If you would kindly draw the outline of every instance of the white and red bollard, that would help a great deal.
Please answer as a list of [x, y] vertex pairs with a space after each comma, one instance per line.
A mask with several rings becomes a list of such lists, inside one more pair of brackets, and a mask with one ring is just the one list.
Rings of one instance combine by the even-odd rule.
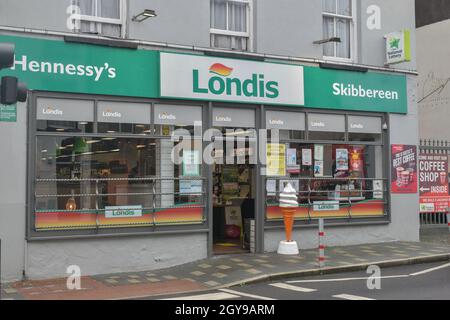
[[447, 221], [449, 232], [450, 234], [450, 214], [448, 211], [446, 217], [447, 215]]
[[319, 219], [319, 224], [318, 241], [319, 253], [318, 260], [319, 264], [319, 268], [321, 268], [325, 267], [325, 241], [324, 223], [324, 219]]

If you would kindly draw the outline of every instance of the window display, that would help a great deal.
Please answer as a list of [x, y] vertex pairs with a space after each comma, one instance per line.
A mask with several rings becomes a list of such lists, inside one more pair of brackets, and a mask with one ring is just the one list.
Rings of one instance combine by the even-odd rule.
[[[336, 143], [317, 143], [298, 140], [280, 138], [281, 143], [285, 144], [286, 172], [285, 176], [279, 177], [266, 177], [266, 219], [271, 220], [280, 220], [282, 216], [278, 209], [279, 195], [288, 180], [298, 193], [299, 205], [296, 215], [296, 219], [311, 219], [320, 217], [335, 218], [386, 216], [386, 202], [387, 182], [384, 178], [383, 167], [383, 147], [381, 139], [381, 118], [324, 114], [308, 114], [308, 140], [318, 140], [325, 141], [336, 140]], [[337, 140], [343, 140], [348, 136], [348, 142]], [[350, 140], [350, 133], [354, 134]]]
[[[201, 166], [197, 164], [188, 176], [183, 171], [184, 163], [174, 164], [171, 160], [171, 153], [175, 143], [171, 138], [151, 137], [151, 105], [140, 103], [106, 102], [99, 101], [95, 109], [93, 102], [75, 100], [38, 98], [38, 111], [43, 108], [43, 115], [38, 118], [38, 132], [41, 124], [46, 126], [44, 131], [55, 132], [59, 134], [39, 133], [36, 138], [36, 159], [34, 192], [35, 196], [34, 230], [38, 231], [136, 227], [144, 227], [160, 225], [204, 223], [204, 193]], [[99, 134], [88, 134], [84, 131], [69, 131], [78, 133], [75, 137], [67, 134], [69, 130], [65, 122], [76, 119], [67, 123], [76, 123], [75, 129], [81, 119]], [[53, 122], [57, 130], [47, 130]], [[52, 114], [48, 115], [47, 108], [52, 105]], [[72, 111], [80, 105], [80, 114]], [[121, 136], [121, 134], [135, 135], [135, 137]], [[94, 109], [97, 113], [96, 121], [94, 121]]]

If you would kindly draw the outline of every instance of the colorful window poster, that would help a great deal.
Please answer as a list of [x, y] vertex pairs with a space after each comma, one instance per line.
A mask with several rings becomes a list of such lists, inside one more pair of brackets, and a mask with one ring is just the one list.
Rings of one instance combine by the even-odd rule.
[[199, 152], [196, 150], [184, 150], [183, 153], [183, 158], [182, 175], [185, 176], [199, 176], [200, 174], [200, 161]]
[[286, 176], [286, 146], [283, 144], [267, 144], [266, 165], [267, 165], [266, 172], [266, 176]]
[[323, 177], [324, 175], [324, 162], [320, 160], [315, 160], [314, 169], [314, 176], [317, 177]]
[[287, 151], [286, 156], [287, 168], [287, 172], [291, 174], [299, 174], [300, 172], [300, 165], [297, 164], [297, 150], [294, 148], [288, 148]]
[[399, 194], [416, 193], [418, 188], [417, 169], [417, 150], [416, 146], [410, 145], [391, 145], [391, 192]]
[[312, 166], [312, 149], [302, 149], [302, 165], [305, 166]]
[[435, 212], [446, 212], [449, 201], [448, 174], [448, 160], [447, 155], [437, 154], [419, 154], [419, 185], [420, 207], [420, 213]]
[[363, 155], [364, 151], [364, 147], [360, 147], [354, 146], [351, 148], [350, 157], [350, 168], [352, 172], [358, 172], [362, 173], [364, 169]]
[[341, 171], [348, 171], [349, 168], [348, 163], [348, 150], [346, 149], [336, 149], [336, 170]]

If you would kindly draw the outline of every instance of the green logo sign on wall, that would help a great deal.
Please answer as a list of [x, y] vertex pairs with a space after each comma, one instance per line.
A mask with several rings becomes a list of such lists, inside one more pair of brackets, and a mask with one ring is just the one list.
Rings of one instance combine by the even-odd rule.
[[159, 53], [155, 51], [135, 50], [83, 44], [69, 43], [61, 41], [8, 36], [0, 36], [0, 42], [10, 42], [16, 44], [15, 63], [12, 69], [0, 71], [1, 75], [13, 75], [19, 77], [21, 81], [25, 82], [30, 89], [61, 92], [116, 95], [154, 98], [158, 96], [158, 83]]
[[382, 112], [398, 113], [407, 114], [407, 90], [406, 77], [403, 75], [388, 75], [370, 72], [365, 73], [324, 69], [313, 67], [304, 67], [305, 83], [305, 106], [312, 108], [319, 108]]
[[386, 43], [386, 64], [392, 64], [404, 62], [411, 61], [411, 31], [406, 29], [399, 32], [395, 32], [385, 35]]
[[0, 103], [0, 122], [16, 122], [17, 120], [17, 109], [16, 105], [1, 105]]

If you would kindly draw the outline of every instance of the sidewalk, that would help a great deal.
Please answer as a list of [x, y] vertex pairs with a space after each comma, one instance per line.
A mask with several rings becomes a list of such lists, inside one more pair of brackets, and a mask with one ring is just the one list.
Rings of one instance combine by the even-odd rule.
[[221, 256], [167, 269], [154, 271], [113, 274], [83, 277], [81, 281], [82, 290], [69, 291], [66, 287], [66, 279], [57, 279], [38, 281], [22, 281], [3, 285], [1, 299], [31, 299], [35, 300], [56, 299], [121, 299], [163, 295], [206, 290], [233, 286], [239, 284], [293, 276], [309, 275], [362, 269], [372, 264], [387, 266], [409, 264], [432, 261], [445, 261], [450, 259], [450, 246], [444, 244], [403, 242], [390, 242], [386, 243], [327, 248], [326, 253], [327, 259], [326, 268], [319, 270], [317, 263], [317, 250], [302, 250], [299, 256], [281, 256], [273, 253], [261, 254], [249, 254], [230, 256]]

